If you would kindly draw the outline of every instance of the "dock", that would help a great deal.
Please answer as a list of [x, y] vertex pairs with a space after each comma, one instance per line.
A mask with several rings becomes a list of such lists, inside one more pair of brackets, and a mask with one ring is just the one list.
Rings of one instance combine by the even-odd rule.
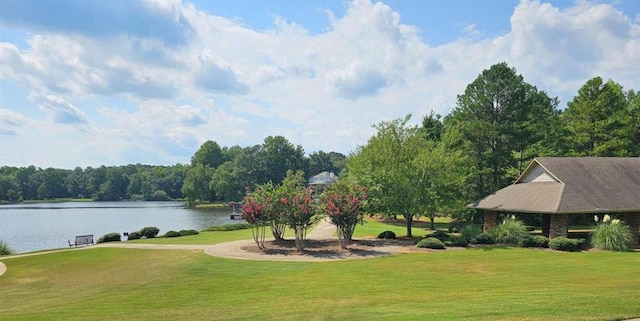
[[244, 219], [242, 217], [242, 213], [238, 213], [234, 212], [230, 214], [230, 219], [233, 220], [240, 220]]

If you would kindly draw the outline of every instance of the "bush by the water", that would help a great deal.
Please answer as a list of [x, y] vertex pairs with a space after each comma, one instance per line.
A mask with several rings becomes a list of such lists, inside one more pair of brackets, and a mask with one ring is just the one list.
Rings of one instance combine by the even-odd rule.
[[580, 251], [581, 247], [581, 242], [575, 239], [569, 239], [565, 237], [557, 237], [549, 240], [549, 248], [556, 250], [561, 251], [573, 252]]
[[140, 235], [146, 238], [154, 238], [158, 235], [159, 231], [159, 228], [153, 226], [149, 226], [141, 229], [139, 232]]
[[462, 236], [452, 235], [450, 235], [447, 240], [443, 241], [445, 246], [462, 247], [467, 247], [468, 243], [467, 239]]
[[491, 233], [496, 243], [503, 244], [515, 245], [519, 244], [521, 239], [528, 235], [527, 226], [523, 223], [513, 218], [508, 218], [494, 228]]
[[181, 236], [197, 235], [200, 233], [196, 230], [191, 229], [189, 230], [180, 230], [179, 232]]
[[494, 239], [490, 234], [486, 233], [482, 233], [477, 235], [470, 240], [470, 243], [482, 245], [480, 244], [495, 244], [495, 240]]
[[96, 242], [96, 244], [110, 242], [116, 242], [121, 241], [121, 237], [120, 233], [114, 232], [112, 233], [108, 233], [100, 237]]
[[178, 231], [170, 230], [171, 231], [167, 231], [162, 237], [169, 238], [174, 237], [178, 237], [182, 236]]
[[630, 228], [625, 224], [616, 219], [611, 220], [609, 216], [605, 215], [602, 223], [597, 225], [591, 235], [591, 245], [595, 248], [603, 250], [618, 251], [629, 251], [632, 241], [632, 234]]
[[13, 254], [13, 250], [10, 248], [8, 244], [1, 240], [0, 241], [0, 256], [5, 255], [9, 255]]
[[425, 234], [425, 238], [429, 238], [430, 237], [438, 239], [443, 242], [445, 241], [449, 238], [449, 234], [447, 232], [439, 230], [437, 230], [433, 232], [426, 235]]
[[246, 223], [237, 223], [233, 224], [228, 224], [219, 226], [215, 226], [209, 227], [203, 230], [204, 231], [229, 231], [247, 229], [251, 228], [251, 225]]
[[418, 242], [416, 246], [419, 248], [442, 249], [446, 249], [444, 243], [440, 240], [434, 237], [428, 237], [423, 239], [422, 239]]
[[383, 231], [376, 237], [379, 239], [396, 239], [396, 234], [392, 231]]
[[137, 231], [133, 231], [135, 232], [130, 232], [127, 237], [127, 240], [136, 240], [141, 238], [141, 236], [139, 232]]
[[533, 235], [528, 235], [526, 236], [520, 240], [519, 245], [522, 247], [532, 247], [547, 248], [549, 245], [549, 240], [547, 237], [540, 235], [531, 236]]

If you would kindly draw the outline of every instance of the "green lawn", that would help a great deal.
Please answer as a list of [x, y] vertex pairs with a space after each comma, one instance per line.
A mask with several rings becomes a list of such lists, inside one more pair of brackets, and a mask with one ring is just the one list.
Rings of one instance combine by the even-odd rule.
[[[599, 252], [569, 253], [530, 249], [489, 247], [465, 250], [409, 254], [372, 259], [318, 263], [251, 261], [216, 258], [197, 251], [96, 248], [1, 260], [9, 267], [7, 273], [0, 277], [0, 320], [112, 320], [116, 319], [161, 320], [413, 320], [616, 320], [640, 316], [639, 252], [621, 253]], [[246, 231], [214, 232], [168, 240], [202, 242], [206, 239], [216, 242], [251, 235]], [[375, 221], [358, 227], [363, 235], [379, 228], [391, 229]]]

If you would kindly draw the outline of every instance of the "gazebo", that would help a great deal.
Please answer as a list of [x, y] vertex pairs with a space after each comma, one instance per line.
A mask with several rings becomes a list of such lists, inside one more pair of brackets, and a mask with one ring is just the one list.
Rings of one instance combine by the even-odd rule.
[[534, 159], [514, 183], [470, 205], [470, 207], [483, 211], [484, 215], [483, 228], [485, 232], [496, 226], [499, 212], [537, 214], [542, 215], [542, 233], [550, 238], [568, 235], [568, 216], [574, 214], [619, 214], [622, 221], [629, 225], [632, 231], [634, 248], [640, 246], [640, 158], [622, 157], [540, 157]]

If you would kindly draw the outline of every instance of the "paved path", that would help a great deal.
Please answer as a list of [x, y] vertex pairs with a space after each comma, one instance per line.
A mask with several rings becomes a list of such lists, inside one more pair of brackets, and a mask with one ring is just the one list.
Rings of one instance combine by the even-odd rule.
[[307, 239], [319, 240], [328, 239], [332, 239], [336, 237], [336, 226], [332, 224], [329, 220], [325, 218], [320, 221], [312, 231], [307, 234]]

